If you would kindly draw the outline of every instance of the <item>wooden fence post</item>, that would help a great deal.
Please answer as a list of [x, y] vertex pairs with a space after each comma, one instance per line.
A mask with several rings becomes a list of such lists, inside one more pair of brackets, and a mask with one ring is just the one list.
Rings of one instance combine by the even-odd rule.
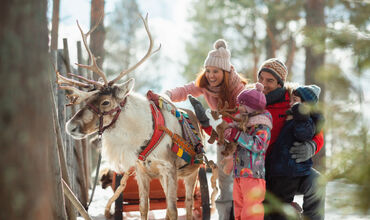
[[[59, 157], [57, 137], [58, 134], [55, 129], [57, 125], [58, 121], [56, 115], [57, 113], [55, 101], [55, 97], [57, 86], [55, 82], [56, 78], [55, 74], [50, 74], [50, 84], [52, 104], [54, 120], [53, 119], [54, 125], [55, 136], [56, 138], [54, 144], [48, 152], [49, 164], [50, 169], [54, 178], [52, 188], [52, 192], [56, 201], [52, 203], [53, 207], [52, 206], [53, 212], [53, 219], [63, 220], [67, 220], [66, 209], [61, 207], [65, 207], [65, 203], [63, 191], [62, 180], [62, 174], [60, 161]], [[56, 58], [57, 54], [56, 51], [51, 51], [50, 55], [51, 57], [51, 61], [56, 68]]]
[[[69, 144], [70, 143], [68, 135], [66, 135], [65, 130], [65, 124], [67, 116], [66, 101], [65, 95], [64, 91], [57, 92], [58, 114], [55, 115], [58, 116], [57, 121], [59, 122], [57, 127], [58, 131], [57, 135], [58, 143], [58, 147], [61, 164], [62, 170], [62, 176], [63, 178], [69, 186], [73, 186], [73, 179], [71, 175], [73, 176], [73, 169], [69, 169], [70, 165], [69, 161], [70, 149], [71, 148]], [[65, 59], [63, 55], [63, 50], [58, 50], [57, 62], [57, 66], [59, 73], [65, 76], [66, 74], [66, 70]], [[66, 207], [67, 215], [69, 220], [76, 220], [77, 213], [72, 204], [69, 200], [66, 200]]]
[[[86, 200], [88, 201], [88, 190], [90, 187], [90, 161], [88, 156], [88, 152], [89, 148], [87, 138], [81, 140], [82, 151], [83, 165], [84, 174], [86, 186], [85, 187], [87, 196]], [[81, 41], [78, 41], [77, 44], [77, 62], [81, 64], [85, 63], [84, 62], [82, 56], [82, 52]], [[84, 77], [87, 77], [86, 73], [85, 75], [82, 68], [80, 67], [78, 67], [78, 74]]]

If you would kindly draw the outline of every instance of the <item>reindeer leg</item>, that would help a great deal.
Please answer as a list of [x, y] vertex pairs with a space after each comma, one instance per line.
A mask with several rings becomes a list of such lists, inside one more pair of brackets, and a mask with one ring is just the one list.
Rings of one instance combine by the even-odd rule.
[[177, 214], [178, 216], [177, 209], [177, 185], [178, 187], [176, 168], [174, 167], [169, 167], [167, 170], [166, 175], [163, 175], [161, 181], [162, 185], [166, 198], [167, 209], [166, 212], [166, 219], [171, 219], [169, 220], [177, 219]]
[[[145, 173], [145, 172], [139, 169], [137, 170], [137, 174], [136, 176], [138, 185], [139, 193], [140, 200], [139, 207], [141, 218], [142, 220], [146, 220], [148, 219], [149, 203], [149, 199], [150, 183], [150, 179]], [[138, 172], [141, 171], [143, 172]]]
[[210, 166], [212, 170], [211, 183], [212, 191], [211, 198], [211, 202], [212, 212], [214, 211], [216, 206], [215, 207], [215, 202], [216, 196], [218, 193], [218, 188], [216, 182], [216, 181], [218, 178], [218, 168], [216, 164], [211, 160], [209, 162], [209, 166]]
[[186, 208], [186, 218], [187, 220], [191, 220], [192, 218], [192, 214], [194, 198], [194, 191], [195, 185], [197, 178], [198, 173], [198, 169], [196, 169], [196, 171], [192, 174], [184, 178], [186, 193], [186, 198], [185, 202]]
[[122, 178], [120, 182], [120, 186], [118, 187], [114, 193], [114, 194], [109, 200], [106, 206], [104, 216], [105, 214], [105, 217], [109, 219], [109, 218], [113, 217], [112, 216], [110, 212], [110, 209], [112, 204], [119, 196], [122, 193], [126, 186], [127, 181], [130, 175], [130, 172], [128, 171], [126, 172], [125, 172], [123, 177]]

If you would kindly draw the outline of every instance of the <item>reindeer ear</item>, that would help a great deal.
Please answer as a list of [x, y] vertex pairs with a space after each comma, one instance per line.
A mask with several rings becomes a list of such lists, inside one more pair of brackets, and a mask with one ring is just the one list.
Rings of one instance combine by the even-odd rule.
[[135, 83], [135, 80], [132, 78], [129, 79], [129, 80], [121, 84], [118, 84], [114, 86], [114, 96], [118, 98], [118, 99], [122, 99], [128, 94], [132, 91]]

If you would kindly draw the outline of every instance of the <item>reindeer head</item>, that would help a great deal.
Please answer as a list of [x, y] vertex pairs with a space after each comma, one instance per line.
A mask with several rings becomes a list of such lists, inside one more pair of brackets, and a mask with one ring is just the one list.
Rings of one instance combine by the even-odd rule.
[[122, 84], [113, 85], [100, 90], [86, 100], [87, 104], [83, 107], [67, 122], [66, 127], [67, 133], [76, 139], [81, 139], [109, 125], [113, 121], [115, 116], [121, 109], [124, 105], [125, 98], [129, 95], [132, 90], [134, 86], [134, 79], [130, 79]]
[[97, 65], [96, 58], [92, 53], [87, 44], [87, 38], [100, 22], [88, 32], [84, 34], [77, 20], [77, 24], [82, 36], [83, 41], [91, 61], [90, 65], [77, 64], [78, 66], [92, 71], [99, 75], [102, 81], [95, 81], [68, 72], [69, 76], [75, 77], [85, 82], [80, 82], [76, 80], [62, 76], [57, 71], [57, 81], [59, 88], [70, 91], [67, 96], [70, 100], [69, 105], [76, 105], [86, 101], [86, 105], [79, 110], [67, 123], [66, 127], [67, 133], [77, 139], [85, 138], [88, 135], [98, 131], [101, 135], [105, 128], [113, 124], [124, 107], [126, 101], [126, 97], [130, 94], [134, 86], [134, 79], [130, 79], [122, 84], [116, 84], [117, 81], [127, 74], [135, 69], [154, 53], [158, 51], [160, 47], [156, 50], [152, 52], [153, 46], [153, 41], [148, 26], [148, 17], [144, 17], [140, 16], [143, 21], [144, 25], [150, 41], [149, 49], [142, 59], [137, 63], [126, 70], [124, 70], [114, 79], [108, 82], [106, 75]]

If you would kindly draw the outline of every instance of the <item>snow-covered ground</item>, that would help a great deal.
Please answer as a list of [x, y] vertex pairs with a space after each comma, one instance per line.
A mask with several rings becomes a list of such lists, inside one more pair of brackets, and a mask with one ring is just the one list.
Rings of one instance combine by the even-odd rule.
[[[347, 206], [340, 206], [341, 203], [348, 204], [351, 200], [350, 196], [355, 191], [355, 186], [338, 181], [337, 181], [327, 183], [326, 192], [326, 206], [325, 208], [326, 212], [325, 219], [328, 220], [349, 220], [370, 219], [370, 215], [363, 216], [354, 210]], [[89, 209], [89, 215], [95, 220], [105, 220], [104, 213], [104, 209], [107, 202], [109, 198], [113, 195], [113, 191], [109, 188], [104, 190], [98, 185], [96, 188], [95, 195]], [[155, 210], [149, 212], [149, 219], [165, 219], [165, 210]], [[127, 213], [123, 213], [124, 219], [140, 219], [140, 212], [129, 212]], [[185, 209], [178, 209], [179, 216], [179, 220], [185, 219]], [[218, 219], [217, 212], [213, 212], [211, 218], [212, 219]], [[295, 201], [301, 204], [302, 202], [302, 197], [298, 196]], [[79, 216], [78, 220], [83, 220], [83, 218]], [[113, 213], [114, 208], [112, 206], [111, 212]]]

